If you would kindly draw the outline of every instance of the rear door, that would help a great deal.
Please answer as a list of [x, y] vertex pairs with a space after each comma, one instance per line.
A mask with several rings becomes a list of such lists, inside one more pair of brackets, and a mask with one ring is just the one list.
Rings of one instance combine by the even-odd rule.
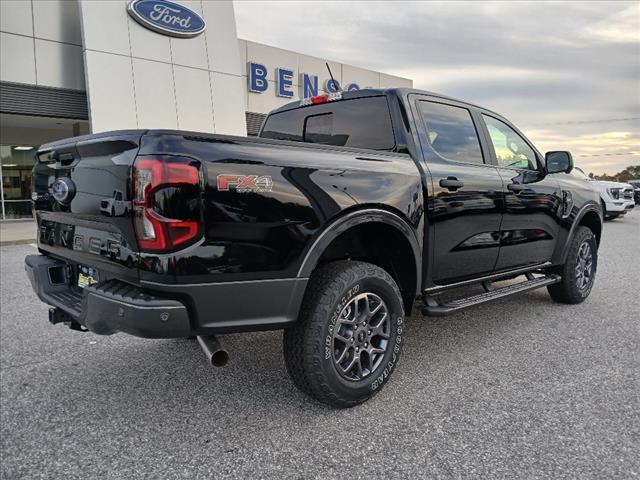
[[483, 131], [490, 146], [490, 153], [503, 180], [504, 215], [502, 220], [500, 250], [495, 270], [504, 270], [516, 267], [542, 263], [551, 259], [559, 230], [561, 218], [562, 196], [559, 184], [553, 175], [547, 175], [543, 167], [542, 158], [527, 139], [511, 125], [494, 114], [486, 112], [479, 115]]
[[501, 217], [500, 193], [503, 187], [502, 180], [480, 140], [480, 134], [469, 106], [457, 102], [429, 96], [415, 96], [414, 113], [424, 161], [432, 177], [432, 183], [428, 196], [427, 244], [430, 251], [425, 267], [425, 278], [432, 283], [441, 284], [489, 273], [493, 271], [499, 252], [499, 236]]

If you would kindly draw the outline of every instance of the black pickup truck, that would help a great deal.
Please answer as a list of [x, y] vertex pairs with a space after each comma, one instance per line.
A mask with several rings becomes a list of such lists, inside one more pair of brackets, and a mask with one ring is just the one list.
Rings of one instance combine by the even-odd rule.
[[39, 298], [51, 306], [49, 321], [100, 334], [123, 332], [145, 338], [197, 337], [213, 365], [223, 365], [229, 358], [216, 339], [216, 334], [284, 328], [284, 355], [288, 371], [298, 388], [321, 401], [344, 408], [367, 400], [387, 382], [399, 359], [405, 338], [405, 318], [418, 298], [423, 315], [442, 316], [491, 300], [546, 286], [553, 300], [565, 303], [581, 303], [593, 288], [603, 217], [597, 192], [571, 174], [573, 162], [569, 152], [548, 152], [544, 158], [512, 123], [490, 110], [439, 95], [411, 89], [368, 90], [317, 96], [279, 108], [267, 116], [258, 139], [166, 130], [118, 131], [68, 139], [41, 146], [33, 176], [33, 198], [39, 230], [39, 255], [26, 256], [26, 271]]

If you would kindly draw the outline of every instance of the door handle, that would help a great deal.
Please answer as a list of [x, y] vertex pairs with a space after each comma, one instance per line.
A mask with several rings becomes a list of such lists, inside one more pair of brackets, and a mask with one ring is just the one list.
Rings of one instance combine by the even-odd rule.
[[508, 190], [512, 191], [513, 192], [519, 192], [525, 189], [525, 186], [521, 184], [512, 183], [507, 185]]
[[440, 187], [446, 188], [450, 191], [454, 191], [458, 189], [459, 188], [463, 187], [463, 182], [452, 176], [450, 176], [445, 179], [441, 179], [439, 182]]

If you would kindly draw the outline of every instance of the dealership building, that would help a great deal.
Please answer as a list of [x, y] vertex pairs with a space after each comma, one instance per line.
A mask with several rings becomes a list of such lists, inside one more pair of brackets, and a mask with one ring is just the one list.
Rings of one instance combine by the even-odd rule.
[[[61, 138], [110, 130], [160, 128], [238, 135], [256, 135], [267, 112], [294, 100], [339, 89], [348, 90], [370, 87], [411, 87], [412, 80], [237, 38], [233, 3], [229, 1], [183, 0], [173, 2], [158, 0], [0, 0], [0, 134], [2, 219], [31, 217], [31, 174], [37, 146]], [[332, 80], [325, 63], [330, 66]]]

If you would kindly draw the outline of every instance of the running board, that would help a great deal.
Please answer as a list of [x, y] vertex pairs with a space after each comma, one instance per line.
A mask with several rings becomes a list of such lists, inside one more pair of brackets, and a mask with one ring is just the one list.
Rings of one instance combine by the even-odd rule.
[[441, 285], [437, 285], [427, 288], [423, 292], [426, 296], [448, 290], [459, 288], [465, 286], [475, 285], [484, 282], [498, 281], [499, 280], [509, 278], [514, 278], [520, 275], [543, 270], [553, 265], [551, 262], [545, 262], [540, 264], [530, 265], [510, 270], [503, 271], [467, 280]]
[[445, 316], [467, 308], [512, 295], [536, 289], [560, 282], [561, 278], [559, 275], [549, 275], [542, 277], [534, 277], [532, 273], [527, 273], [527, 280], [519, 283], [495, 289], [490, 281], [482, 284], [486, 291], [484, 293], [440, 304], [435, 297], [426, 295], [424, 299], [425, 304], [422, 310], [423, 315], [430, 316]]

